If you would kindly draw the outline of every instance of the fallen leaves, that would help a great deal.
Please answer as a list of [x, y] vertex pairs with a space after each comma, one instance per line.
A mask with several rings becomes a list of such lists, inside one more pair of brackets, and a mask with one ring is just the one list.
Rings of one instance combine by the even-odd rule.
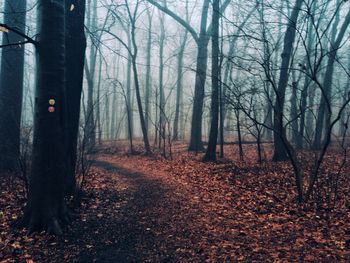
[[[1, 192], [0, 197], [0, 258], [6, 262], [24, 262], [28, 263], [73, 261], [96, 260], [101, 262], [103, 258], [124, 255], [125, 261], [142, 262], [227, 262], [244, 261], [248, 262], [313, 261], [323, 260], [337, 262], [350, 260], [350, 211], [348, 207], [349, 201], [340, 202], [332, 215], [328, 216], [313, 209], [304, 210], [296, 205], [293, 179], [289, 164], [269, 164], [257, 165], [254, 161], [240, 162], [231, 156], [231, 160], [216, 164], [200, 162], [200, 156], [180, 152], [173, 161], [143, 156], [126, 156], [113, 151], [113, 155], [107, 154], [99, 156], [87, 179], [87, 187], [79, 212], [80, 217], [72, 224], [63, 237], [51, 237], [43, 233], [27, 236], [25, 230], [13, 230], [8, 224], [19, 216], [24, 203], [24, 193], [21, 186], [21, 182], [0, 177]], [[342, 182], [340, 194], [348, 193], [349, 182]], [[246, 154], [255, 153], [255, 148], [246, 149]]]

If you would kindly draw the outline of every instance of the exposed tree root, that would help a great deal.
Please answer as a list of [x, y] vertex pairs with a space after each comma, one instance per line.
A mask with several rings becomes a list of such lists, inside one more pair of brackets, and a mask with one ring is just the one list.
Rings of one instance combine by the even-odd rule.
[[57, 208], [42, 208], [34, 210], [26, 206], [23, 217], [21, 218], [15, 223], [16, 227], [27, 228], [28, 230], [28, 234], [32, 234], [32, 233], [41, 231], [45, 231], [49, 234], [56, 235], [63, 235], [63, 228], [71, 223], [74, 216], [69, 210], [67, 206], [63, 203]]

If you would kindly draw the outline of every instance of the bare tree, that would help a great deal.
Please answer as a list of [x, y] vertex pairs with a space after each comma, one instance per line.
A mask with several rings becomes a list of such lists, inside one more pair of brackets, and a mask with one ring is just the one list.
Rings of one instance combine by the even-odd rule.
[[213, 6], [212, 27], [213, 25], [211, 40], [212, 38], [212, 85], [211, 108], [211, 124], [209, 138], [208, 146], [203, 161], [216, 161], [216, 150], [218, 133], [219, 117], [219, 77], [220, 73], [219, 62], [220, 51], [219, 42], [219, 25], [220, 13], [219, 6], [220, 8], [219, 0], [213, 0]]
[[[166, 7], [163, 6], [153, 0], [147, 0], [152, 4], [170, 16], [190, 32], [198, 47], [196, 63], [196, 68], [195, 89], [193, 107], [192, 115], [191, 132], [189, 151], [199, 151], [203, 150], [202, 133], [202, 121], [204, 97], [208, 56], [208, 45], [210, 38], [212, 29], [212, 25], [207, 26], [208, 14], [210, 1], [206, 0], [203, 3], [201, 16], [200, 31], [199, 33], [188, 23], [179, 16]], [[230, 3], [230, 0], [225, 0], [220, 9], [220, 14], [222, 14]]]
[[280, 73], [278, 85], [276, 92], [276, 99], [274, 107], [274, 150], [273, 161], [280, 161], [287, 160], [288, 158], [286, 151], [284, 147], [283, 139], [285, 131], [283, 127], [283, 113], [285, 101], [285, 95], [289, 77], [289, 71], [290, 63], [292, 56], [292, 52], [294, 40], [295, 40], [297, 23], [299, 14], [304, 0], [296, 0], [288, 24], [286, 32], [284, 38], [284, 45], [282, 53], [282, 57]]

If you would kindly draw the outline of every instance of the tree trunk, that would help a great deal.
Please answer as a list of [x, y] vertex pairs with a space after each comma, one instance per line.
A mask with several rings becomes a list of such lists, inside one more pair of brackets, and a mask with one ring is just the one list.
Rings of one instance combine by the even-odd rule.
[[[66, 125], [65, 130], [65, 154], [67, 167], [65, 185], [65, 189], [67, 193], [74, 193], [75, 189], [75, 175], [78, 132], [79, 128], [80, 106], [83, 81], [84, 63], [86, 44], [86, 40], [84, 32], [85, 0], [66, 1], [66, 58], [66, 79], [65, 90], [66, 102], [65, 121]], [[74, 5], [74, 9], [70, 12], [71, 5]]]
[[201, 18], [201, 23], [200, 32], [198, 40], [198, 50], [197, 57], [195, 86], [192, 116], [191, 131], [189, 148], [188, 151], [199, 151], [203, 150], [202, 133], [202, 120], [203, 110], [204, 96], [206, 77], [208, 54], [208, 43], [210, 38], [207, 34], [207, 21], [209, 5], [209, 0], [205, 0], [203, 6]]
[[242, 141], [241, 127], [240, 122], [240, 111], [239, 109], [235, 109], [235, 113], [237, 122], [236, 123], [238, 138], [239, 151], [240, 161], [244, 161], [244, 155]]
[[104, 113], [105, 117], [104, 124], [105, 128], [103, 129], [105, 134], [103, 138], [106, 140], [109, 140], [110, 138], [109, 130], [110, 122], [110, 117], [109, 112], [110, 114], [110, 107], [109, 96], [107, 93], [105, 96], [105, 111]]
[[[113, 89], [112, 106], [111, 121], [110, 130], [109, 132], [112, 140], [115, 140], [116, 138], [116, 132], [117, 114], [117, 91], [116, 84], [113, 84]], [[117, 74], [116, 76], [118, 76]]]
[[147, 131], [148, 132], [149, 132], [149, 128], [150, 108], [150, 99], [152, 87], [151, 86], [151, 65], [152, 45], [152, 17], [148, 8], [147, 7], [148, 25], [148, 31], [147, 48], [146, 53], [147, 51], [146, 64], [146, 73], [145, 94], [145, 123]]
[[[164, 14], [160, 14], [160, 29], [159, 50], [159, 101], [159, 136], [158, 147], [161, 148], [162, 146], [162, 141], [164, 140], [165, 136], [165, 97], [163, 84], [164, 74], [164, 49], [165, 37], [164, 18]], [[165, 144], [164, 147], [165, 149]]]
[[219, 23], [220, 15], [219, 4], [220, 0], [213, 0], [213, 6], [212, 27], [213, 25], [212, 34], [212, 85], [211, 108], [211, 124], [208, 145], [203, 161], [216, 161], [216, 150], [218, 134], [219, 116], [219, 77], [220, 73], [219, 60]]
[[330, 125], [331, 111], [331, 99], [333, 79], [334, 65], [336, 58], [337, 52], [345, 35], [347, 29], [350, 23], [350, 11], [349, 11], [342, 25], [338, 35], [334, 43], [332, 42], [331, 44], [326, 71], [323, 82], [322, 94], [319, 111], [316, 123], [315, 136], [313, 147], [315, 149], [320, 149], [321, 145], [322, 135], [324, 126], [325, 124], [327, 131]]
[[[297, 146], [300, 150], [301, 149], [303, 148], [305, 133], [305, 127], [307, 107], [307, 103], [308, 93], [310, 88], [311, 80], [308, 74], [305, 74], [303, 88], [301, 92], [301, 97], [300, 108], [301, 114], [300, 118], [299, 133], [297, 139]], [[311, 54], [314, 42], [314, 37], [315, 35], [313, 31], [313, 26], [312, 22], [311, 17], [308, 18], [307, 41], [307, 49], [310, 54]], [[316, 6], [314, 3], [311, 8], [313, 14], [315, 11]], [[305, 72], [310, 73], [310, 65], [307, 65], [306, 70], [307, 71]], [[308, 59], [312, 59], [310, 58], [305, 58]]]
[[[346, 135], [348, 129], [347, 126], [349, 125], [348, 120], [348, 116], [350, 116], [350, 114], [349, 110], [343, 112], [341, 118], [339, 130], [339, 137], [343, 136], [347, 136]], [[350, 88], [350, 78], [347, 78], [346, 84], [344, 88], [342, 101], [342, 105], [344, 105], [346, 102]], [[350, 54], [348, 54], [348, 68], [350, 68]]]
[[[183, 122], [182, 117], [183, 119], [183, 74], [184, 74], [183, 70], [183, 66], [184, 54], [188, 37], [188, 32], [186, 29], [181, 43], [180, 48], [177, 59], [177, 76], [176, 99], [175, 114], [173, 128], [173, 139], [174, 141], [179, 140], [182, 135], [185, 132], [180, 128], [182, 134], [179, 134], [179, 125]], [[190, 21], [189, 20], [189, 13], [188, 0], [186, 0], [186, 22]]]
[[266, 91], [267, 95], [266, 102], [267, 103], [266, 108], [267, 106], [266, 113], [266, 117], [265, 124], [268, 128], [265, 129], [266, 137], [267, 140], [270, 141], [273, 139], [273, 134], [272, 130], [273, 124], [273, 107], [271, 103], [272, 103], [274, 96], [274, 91], [270, 84], [270, 83], [265, 82], [266, 87]]
[[289, 70], [290, 62], [292, 55], [293, 44], [295, 39], [297, 22], [300, 10], [303, 4], [303, 0], [296, 0], [287, 28], [284, 39], [284, 45], [281, 57], [282, 58], [279, 81], [278, 86], [276, 93], [276, 99], [274, 109], [274, 150], [273, 161], [284, 161], [288, 159], [288, 158], [282, 137], [284, 136], [285, 130], [283, 123], [285, 96], [286, 89], [288, 84], [289, 74]]
[[[211, 33], [211, 26], [209, 26], [207, 31], [207, 22], [208, 12], [210, 1], [208, 0], [204, 0], [201, 18], [200, 32], [198, 36], [195, 30], [185, 21], [180, 17], [165, 7], [153, 0], [148, 0], [148, 2], [155, 6], [173, 18], [185, 28], [190, 32], [197, 44], [198, 49], [197, 56], [196, 74], [195, 85], [195, 92], [194, 96], [192, 116], [191, 135], [188, 151], [199, 151], [203, 150], [202, 135], [202, 117], [203, 113], [204, 93], [206, 77], [208, 54], [208, 45]], [[232, 0], [225, 0], [221, 6], [220, 13], [221, 15], [225, 10], [231, 1]]]
[[180, 109], [182, 109], [183, 100], [182, 102], [183, 96], [183, 66], [184, 52], [186, 47], [188, 32], [187, 34], [187, 30], [184, 34], [184, 37], [181, 44], [179, 53], [177, 59], [177, 79], [176, 98], [176, 102], [175, 115], [173, 129], [173, 140], [175, 141], [179, 139], [179, 120], [181, 115], [180, 110]]
[[[265, 11], [265, 4], [264, 0], [262, 0], [260, 3], [261, 10], [259, 10], [260, 18], [260, 22], [262, 29], [262, 34], [264, 42], [263, 41], [264, 59], [264, 63], [263, 65], [266, 77], [269, 79], [271, 78], [271, 53], [266, 30]], [[264, 88], [266, 99], [266, 116], [264, 121], [265, 125], [263, 132], [267, 133], [266, 134], [266, 138], [268, 141], [272, 140], [273, 112], [273, 106], [272, 104], [274, 91], [271, 85], [270, 81], [264, 81], [263, 86], [264, 84]], [[280, 13], [279, 20], [281, 20], [281, 12]], [[279, 48], [277, 44], [276, 49]], [[259, 3], [257, 0], [257, 4]]]
[[66, 221], [66, 211], [64, 203], [64, 179], [65, 165], [64, 142], [64, 101], [65, 67], [65, 10], [64, 1], [49, 1], [41, 0], [38, 4], [39, 13], [38, 26], [40, 34], [38, 36], [39, 45], [37, 51], [38, 64], [37, 65], [37, 86], [35, 104], [33, 148], [31, 173], [29, 180], [29, 185], [28, 202], [24, 218], [24, 223], [28, 224], [29, 232], [44, 229], [51, 233], [60, 234], [61, 230], [60, 223]]
[[97, 132], [98, 144], [101, 145], [102, 143], [102, 133], [101, 114], [101, 89], [102, 69], [102, 58], [100, 54], [99, 59], [99, 67], [97, 73], [98, 73], [97, 86], [97, 92], [95, 102], [92, 104], [94, 105], [93, 108], [97, 107], [96, 108], [96, 118], [94, 121], [94, 127], [96, 127], [95, 130], [95, 132], [97, 127]]
[[223, 59], [222, 49], [222, 45], [221, 48], [220, 60], [219, 69], [219, 114], [219, 128], [220, 148], [220, 158], [224, 158], [224, 145], [225, 141], [224, 132], [224, 111], [225, 105], [223, 93], [222, 80], [221, 71]]
[[[127, 74], [126, 93], [126, 99], [127, 107], [126, 107], [128, 119], [127, 117], [127, 137], [130, 141], [134, 136], [133, 117], [132, 103], [131, 96], [132, 95], [131, 90], [131, 80], [132, 62], [133, 58], [129, 53], [128, 57], [127, 70]], [[131, 37], [128, 30], [128, 45], [130, 48], [131, 44]]]
[[87, 147], [88, 151], [91, 151], [95, 146], [95, 130], [94, 111], [93, 98], [94, 80], [92, 75], [92, 72], [88, 70], [88, 66], [86, 62], [85, 65], [85, 69], [88, 87], [88, 94], [86, 111], [85, 128], [84, 136], [87, 143]]
[[[313, 136], [314, 132], [314, 113], [312, 109], [314, 107], [315, 95], [316, 89], [316, 85], [313, 83], [311, 83], [307, 93], [308, 99], [308, 104], [310, 108], [306, 115], [306, 124], [305, 131], [307, 138], [311, 138]], [[310, 146], [312, 146], [311, 144]]]
[[[87, 81], [88, 87], [87, 111], [85, 123], [84, 141], [86, 141], [87, 151], [92, 151], [95, 146], [96, 140], [96, 130], [94, 108], [94, 81], [96, 64], [97, 54], [97, 49], [98, 41], [95, 46], [92, 40], [90, 41], [91, 47], [90, 45], [89, 63], [85, 62], [85, 73]], [[90, 31], [94, 32], [97, 28], [97, 0], [89, 0], [88, 5], [89, 10], [87, 13], [87, 26]]]
[[223, 76], [223, 82], [222, 82], [224, 85], [222, 90], [223, 98], [223, 111], [222, 109], [223, 115], [223, 122], [226, 118], [226, 101], [230, 101], [230, 97], [229, 99], [230, 94], [228, 94], [227, 89], [230, 75], [232, 74], [232, 60], [234, 57], [236, 49], [236, 44], [239, 39], [239, 35], [249, 20], [256, 10], [255, 6], [244, 19], [240, 25], [238, 27], [235, 33], [235, 36], [232, 37], [229, 42], [229, 50], [227, 56], [227, 60], [225, 70]]
[[[5, 170], [14, 171], [19, 169], [20, 145], [20, 129], [23, 91], [24, 59], [24, 45], [19, 45], [15, 46], [10, 46], [2, 48], [0, 79], [0, 166], [0, 172]], [[21, 32], [25, 32], [26, 14], [26, 0], [5, 0], [4, 23], [9, 26], [15, 28]], [[24, 41], [23, 37], [9, 30], [4, 36], [2, 43], [4, 45], [18, 43]]]
[[298, 139], [298, 110], [297, 106], [298, 98], [297, 94], [298, 86], [297, 79], [296, 81], [295, 76], [293, 76], [292, 88], [291, 105], [291, 112], [290, 116], [291, 124], [291, 138], [292, 142], [296, 144]]
[[[144, 115], [143, 110], [142, 102], [141, 98], [139, 81], [138, 76], [137, 63], [138, 47], [136, 43], [136, 31], [135, 33], [136, 28], [135, 21], [136, 17], [131, 17], [131, 14], [129, 9], [128, 8], [129, 16], [132, 20], [131, 23], [131, 40], [133, 48], [132, 63], [134, 79], [135, 88], [136, 92], [136, 98], [137, 102], [140, 121], [143, 138], [144, 145], [146, 154], [151, 154], [151, 150], [149, 142], [147, 129]], [[137, 12], [135, 10], [134, 16], [135, 16]], [[130, 54], [130, 49], [129, 52]]]
[[301, 96], [301, 100], [300, 109], [301, 113], [300, 120], [299, 130], [296, 142], [298, 148], [301, 149], [303, 148], [303, 144], [305, 133], [305, 122], [307, 107], [307, 100], [308, 90], [311, 82], [308, 76], [305, 76], [303, 90], [302, 88]]

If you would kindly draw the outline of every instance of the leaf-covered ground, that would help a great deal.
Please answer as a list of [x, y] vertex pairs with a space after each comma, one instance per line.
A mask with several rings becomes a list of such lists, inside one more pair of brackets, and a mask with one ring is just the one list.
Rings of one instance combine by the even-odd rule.
[[25, 200], [20, 180], [7, 177], [0, 177], [0, 262], [205, 262], [234, 262], [238, 261], [255, 262], [350, 262], [350, 212], [348, 172], [340, 181], [339, 195], [343, 201], [331, 212], [301, 208], [296, 205], [293, 176], [289, 165], [285, 163], [275, 164], [266, 163], [261, 165], [256, 164], [253, 146], [246, 146], [246, 155], [254, 156], [243, 163], [235, 159], [237, 155], [228, 146], [227, 152], [235, 158], [223, 160], [217, 164], [200, 162], [200, 155], [189, 154], [184, 151], [175, 155], [173, 160], [142, 156], [128, 156], [122, 153], [100, 154], [96, 157], [86, 188], [81, 207], [77, 212], [79, 216], [61, 237], [48, 236], [44, 232], [28, 236], [25, 229], [17, 231], [8, 225], [18, 217]]

